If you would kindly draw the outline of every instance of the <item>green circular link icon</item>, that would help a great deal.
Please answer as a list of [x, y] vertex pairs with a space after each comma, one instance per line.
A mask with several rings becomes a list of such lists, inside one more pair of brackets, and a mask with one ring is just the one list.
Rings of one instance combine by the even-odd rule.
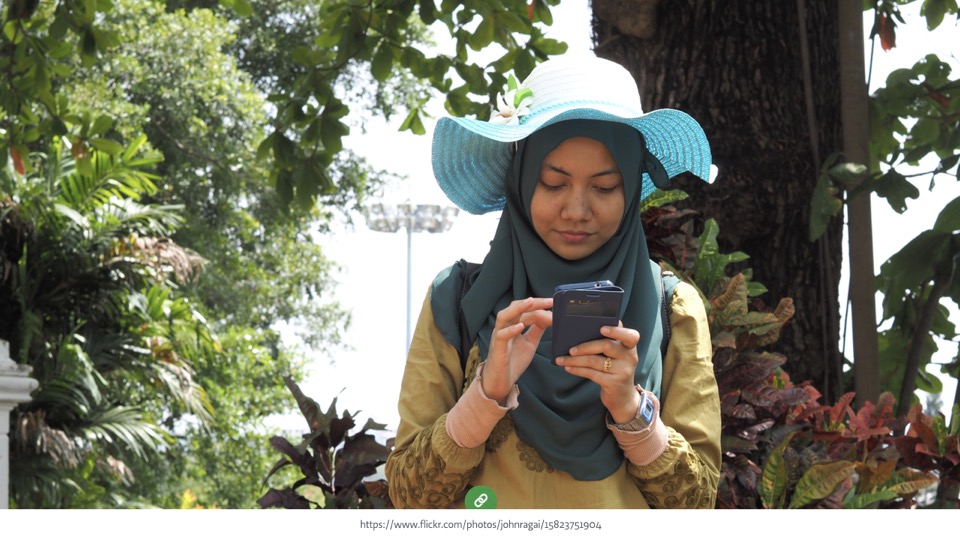
[[467, 493], [465, 499], [465, 507], [468, 509], [495, 509], [497, 504], [497, 499], [496, 495], [491, 488], [482, 485], [471, 488]]

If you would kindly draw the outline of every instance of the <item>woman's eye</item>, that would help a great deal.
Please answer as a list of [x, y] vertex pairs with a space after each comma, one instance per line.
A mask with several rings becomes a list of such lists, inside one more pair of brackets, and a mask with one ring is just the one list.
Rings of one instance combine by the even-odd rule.
[[563, 184], [552, 184], [545, 181], [541, 180], [540, 185], [542, 188], [548, 191], [557, 191], [561, 190], [564, 186]]
[[618, 188], [620, 186], [605, 187], [601, 186], [597, 186], [595, 189], [600, 193], [605, 195], [614, 193]]

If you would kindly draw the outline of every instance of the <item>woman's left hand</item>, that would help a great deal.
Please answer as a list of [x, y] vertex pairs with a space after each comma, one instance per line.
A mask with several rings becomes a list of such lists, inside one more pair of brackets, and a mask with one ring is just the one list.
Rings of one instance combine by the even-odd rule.
[[639, 341], [639, 333], [635, 330], [623, 327], [621, 322], [619, 327], [605, 326], [600, 330], [606, 339], [600, 339], [584, 343], [571, 349], [570, 356], [557, 357], [557, 363], [565, 368], [568, 373], [594, 381], [601, 387], [600, 400], [610, 413], [613, 421], [620, 424], [630, 422], [636, 415], [640, 398], [634, 382], [634, 376], [638, 361], [637, 345]]

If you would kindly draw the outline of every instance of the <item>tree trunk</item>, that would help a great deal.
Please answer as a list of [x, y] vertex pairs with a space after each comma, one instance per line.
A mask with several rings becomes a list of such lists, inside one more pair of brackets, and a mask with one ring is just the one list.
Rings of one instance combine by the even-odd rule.
[[[839, 349], [839, 307], [837, 290], [841, 263], [842, 222], [836, 218], [818, 242], [809, 241], [810, 202], [822, 160], [841, 149], [837, 8], [836, 1], [794, 1], [677, 0], [666, 3], [653, 0], [593, 0], [595, 54], [621, 63], [636, 75], [645, 109], [674, 108], [688, 112], [704, 126], [720, 174], [714, 186], [690, 178], [680, 178], [675, 185], [692, 195], [689, 204], [705, 217], [718, 220], [722, 251], [742, 251], [752, 256], [743, 266], [753, 268], [753, 279], [770, 289], [760, 300], [771, 307], [783, 297], [793, 297], [798, 312], [772, 348], [788, 356], [785, 368], [795, 382], [809, 380], [831, 401], [846, 390]], [[636, 21], [645, 15], [653, 21]]]
[[[850, 280], [850, 301], [852, 316], [855, 391], [858, 406], [866, 401], [877, 402], [880, 392], [879, 346], [877, 327], [876, 304], [877, 289], [874, 269], [871, 200], [869, 195], [865, 194], [849, 200], [847, 209]], [[870, 150], [868, 90], [865, 76], [862, 15], [863, 9], [858, 0], [839, 1], [837, 18], [840, 28], [838, 42], [842, 116], [842, 135], [845, 160], [870, 166]], [[916, 376], [908, 368], [904, 379], [914, 381]], [[851, 186], [850, 192], [857, 186]]]

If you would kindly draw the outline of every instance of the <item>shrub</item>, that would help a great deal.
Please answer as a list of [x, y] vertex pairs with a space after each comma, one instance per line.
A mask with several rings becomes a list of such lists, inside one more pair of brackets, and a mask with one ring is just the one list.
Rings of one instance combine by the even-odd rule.
[[[960, 454], [957, 449], [960, 413], [955, 406], [950, 427], [942, 415], [928, 417], [917, 404], [904, 418], [894, 416], [895, 397], [885, 392], [876, 404], [867, 402], [856, 412], [852, 407], [854, 393], [847, 393], [831, 406], [820, 405], [821, 394], [808, 382], [794, 384], [783, 367], [786, 357], [762, 349], [776, 343], [781, 329], [795, 313], [791, 299], [782, 299], [773, 311], [753, 311], [750, 298], [766, 289], [749, 281], [749, 271], [728, 277], [723, 273], [726, 265], [747, 259], [742, 253], [721, 254], [716, 246], [717, 224], [708, 219], [693, 261], [675, 265], [705, 294], [714, 350], [714, 367], [720, 393], [723, 458], [717, 504], [719, 508], [821, 508], [918, 507], [918, 493], [937, 487], [931, 506], [957, 508], [960, 483]], [[690, 245], [662, 232], [657, 238], [671, 238], [671, 245]]]
[[302, 476], [290, 486], [281, 489], [271, 488], [258, 501], [262, 508], [278, 507], [303, 509], [316, 508], [391, 508], [385, 480], [363, 481], [367, 477], [375, 474], [378, 466], [384, 464], [393, 444], [392, 438], [385, 447], [367, 432], [371, 430], [384, 430], [386, 426], [368, 419], [363, 428], [352, 434], [347, 433], [356, 426], [353, 416], [346, 410], [338, 417], [335, 398], [324, 413], [315, 400], [306, 396], [292, 379], [285, 377], [286, 385], [294, 396], [310, 430], [296, 446], [281, 436], [272, 437], [270, 442], [283, 456], [268, 473], [265, 482], [277, 472], [289, 465], [297, 466]]

